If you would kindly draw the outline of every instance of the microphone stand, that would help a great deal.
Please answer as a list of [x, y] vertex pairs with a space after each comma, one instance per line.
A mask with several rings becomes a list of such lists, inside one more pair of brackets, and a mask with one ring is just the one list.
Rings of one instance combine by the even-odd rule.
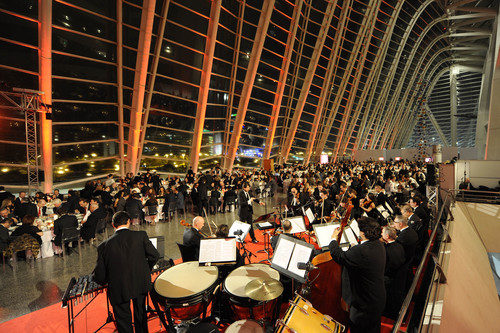
[[240, 250], [243, 249], [243, 252], [242, 257], [244, 262], [246, 257], [248, 260], [248, 264], [251, 264], [251, 258], [252, 256], [256, 257], [257, 256], [245, 247], [245, 242], [244, 240], [240, 240], [239, 245], [240, 243]]

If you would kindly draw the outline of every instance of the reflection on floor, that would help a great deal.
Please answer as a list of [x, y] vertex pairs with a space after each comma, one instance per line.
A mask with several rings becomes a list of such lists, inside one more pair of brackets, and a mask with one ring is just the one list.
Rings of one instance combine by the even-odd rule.
[[[97, 253], [95, 245], [85, 244], [82, 248], [80, 254], [72, 253], [64, 259], [57, 257], [39, 259], [32, 265], [20, 260], [16, 265], [14, 270], [5, 264], [0, 270], [0, 322], [4, 322], [55, 303], [59, 302], [71, 278], [91, 273], [95, 265]], [[165, 237], [165, 257], [175, 259], [180, 258], [180, 254], [175, 243], [182, 241], [182, 234], [185, 228], [178, 222], [185, 217], [180, 215], [170, 222], [159, 223], [154, 226], [143, 225], [138, 228], [146, 231], [150, 237], [161, 235]], [[218, 225], [224, 223], [230, 226], [237, 217], [237, 211], [208, 216]], [[271, 211], [276, 201], [273, 197], [265, 199], [266, 206], [260, 206], [254, 205], [254, 218]], [[193, 217], [192, 213], [186, 213], [186, 221], [190, 223]], [[209, 231], [207, 222], [203, 231]], [[107, 233], [111, 234], [112, 230], [110, 228]]]

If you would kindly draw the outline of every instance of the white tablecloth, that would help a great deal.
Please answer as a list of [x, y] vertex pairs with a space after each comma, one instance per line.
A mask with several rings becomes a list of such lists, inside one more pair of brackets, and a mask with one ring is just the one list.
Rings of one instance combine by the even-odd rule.
[[40, 253], [42, 258], [52, 257], [54, 254], [52, 243], [52, 231], [50, 230], [46, 230], [48, 231], [43, 231], [41, 249]]

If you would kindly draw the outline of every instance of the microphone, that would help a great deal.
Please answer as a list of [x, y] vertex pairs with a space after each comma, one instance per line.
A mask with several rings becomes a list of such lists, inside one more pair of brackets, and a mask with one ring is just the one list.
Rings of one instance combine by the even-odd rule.
[[297, 263], [297, 268], [303, 270], [310, 271], [316, 269], [318, 269], [318, 267], [309, 262], [305, 263], [303, 262], [299, 262], [301, 263]]
[[239, 236], [243, 234], [243, 231], [241, 230], [236, 230], [234, 233], [234, 235]]

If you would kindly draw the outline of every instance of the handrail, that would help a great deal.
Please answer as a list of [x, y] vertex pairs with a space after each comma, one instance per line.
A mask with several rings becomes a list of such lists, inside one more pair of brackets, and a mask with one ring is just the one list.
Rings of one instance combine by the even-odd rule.
[[402, 323], [405, 317], [414, 294], [419, 280], [422, 273], [424, 269], [424, 265], [430, 253], [430, 249], [434, 241], [440, 222], [444, 209], [447, 205], [451, 203], [450, 198], [453, 198], [452, 193], [447, 191], [446, 196], [435, 220], [435, 224], [433, 229], [421, 260], [413, 280], [399, 313], [392, 330], [393, 333], [399, 332]]
[[458, 201], [486, 202], [489, 203], [495, 202], [496, 203], [500, 203], [500, 191], [484, 191], [480, 190], [458, 189], [451, 189], [450, 192], [455, 192], [455, 199]]

